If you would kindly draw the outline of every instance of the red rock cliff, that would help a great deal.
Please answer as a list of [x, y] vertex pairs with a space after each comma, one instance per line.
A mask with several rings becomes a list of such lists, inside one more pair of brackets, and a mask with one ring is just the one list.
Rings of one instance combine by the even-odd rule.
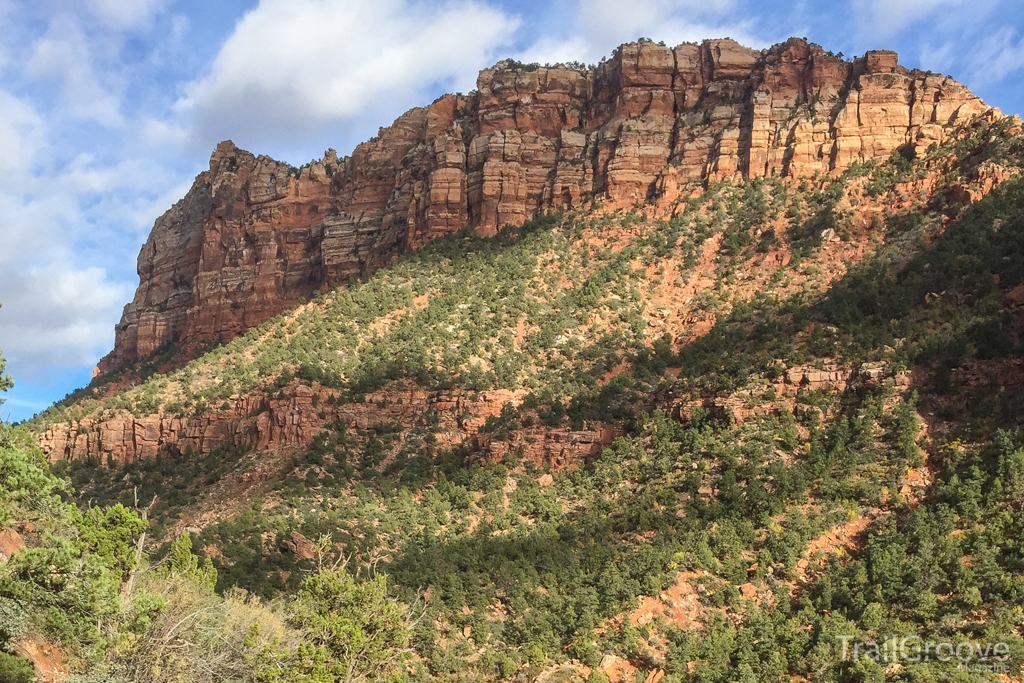
[[940, 141], [946, 125], [988, 110], [985, 104], [959, 83], [939, 75], [904, 69], [893, 52], [877, 51], [849, 63], [797, 38], [759, 52], [725, 39], [670, 48], [646, 41], [624, 45], [594, 70], [525, 66], [506, 61], [480, 73], [476, 94], [443, 97], [426, 107], [413, 109], [341, 160], [330, 150], [324, 158], [300, 169], [221, 143], [187, 195], [158, 220], [138, 259], [140, 286], [116, 328], [115, 347], [98, 368], [104, 372], [145, 356], [169, 342], [193, 349], [235, 337], [323, 289], [377, 269], [405, 250], [419, 248], [438, 236], [469, 226], [486, 235], [506, 224], [521, 224], [540, 210], [579, 206], [597, 197], [611, 203], [670, 202], [692, 183], [740, 176], [804, 176], [845, 168], [857, 161], [888, 156], [899, 147]]

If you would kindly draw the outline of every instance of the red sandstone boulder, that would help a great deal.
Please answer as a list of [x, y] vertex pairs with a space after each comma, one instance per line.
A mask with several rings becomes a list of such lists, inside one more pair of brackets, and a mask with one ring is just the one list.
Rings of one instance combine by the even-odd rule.
[[25, 546], [24, 541], [19, 533], [13, 529], [5, 528], [0, 531], [0, 564], [8, 561], [12, 555]]

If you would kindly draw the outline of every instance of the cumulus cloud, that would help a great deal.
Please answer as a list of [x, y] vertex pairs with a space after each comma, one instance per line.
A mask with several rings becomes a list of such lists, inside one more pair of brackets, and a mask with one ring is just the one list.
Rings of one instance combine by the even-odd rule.
[[477, 70], [493, 56], [496, 49], [511, 42], [518, 20], [481, 2], [417, 3], [404, 0], [263, 0], [240, 21], [217, 55], [207, 76], [191, 84], [177, 106], [178, 112], [192, 118], [202, 144], [235, 135], [288, 137], [290, 133], [384, 109], [393, 110], [416, 103], [424, 91], [436, 84], [467, 90], [473, 87]]
[[124, 283], [111, 283], [102, 268], [66, 269], [51, 266], [43, 269], [16, 270], [4, 269], [0, 274], [0, 291], [4, 292], [3, 306], [0, 310], [0, 339], [3, 343], [3, 349], [17, 378], [35, 379], [44, 375], [47, 369], [56, 366], [79, 366], [94, 363], [97, 356], [110, 348], [113, 340], [113, 329], [110, 323], [132, 292]]
[[[112, 346], [113, 326], [134, 287], [133, 268], [136, 245], [154, 218], [183, 193], [182, 178], [146, 156], [146, 149], [133, 155], [124, 147], [117, 72], [110, 68], [111, 40], [97, 37], [80, 18], [62, 14], [44, 21], [41, 34], [18, 41], [16, 28], [4, 35], [10, 52], [28, 57], [9, 73], [19, 95], [0, 87], [0, 162], [0, 286], [0, 346], [10, 362], [9, 369], [23, 388], [61, 368], [89, 366]], [[95, 121], [111, 127], [97, 135]], [[91, 130], [79, 130], [83, 121]]]
[[95, 68], [90, 42], [77, 21], [65, 14], [53, 19], [46, 34], [34, 42], [25, 69], [28, 76], [37, 79], [47, 79], [59, 82], [61, 86], [61, 95], [68, 112], [75, 118], [94, 121], [104, 126], [115, 127], [123, 125], [124, 120], [120, 110], [120, 98], [116, 76], [110, 72], [102, 73]]
[[87, 4], [96, 19], [109, 28], [119, 30], [135, 30], [147, 27], [156, 13], [160, 11], [166, 3], [166, 0], [88, 0]]
[[0, 88], [0, 172], [6, 180], [0, 188], [0, 347], [10, 362], [8, 367], [18, 380], [42, 377], [53, 367], [90, 365], [111, 346], [113, 325], [124, 303], [131, 297], [132, 283], [114, 278], [92, 258], [81, 256], [101, 250], [109, 253], [124, 250], [125, 226], [146, 225], [172, 201], [167, 191], [180, 195], [182, 188], [176, 180], [147, 161], [127, 158], [108, 165], [83, 152], [66, 160], [52, 143], [45, 117], [31, 103]]
[[14, 183], [20, 183], [19, 178], [28, 170], [27, 166], [41, 151], [45, 143], [45, 128], [42, 118], [31, 104], [14, 96], [5, 90], [0, 90], [0, 151], [0, 173]]
[[66, 229], [81, 218], [75, 200], [60, 196], [59, 188], [25, 202], [19, 197], [0, 195], [0, 240], [4, 245], [0, 261], [0, 346], [10, 362], [10, 369], [17, 379], [41, 377], [52, 366], [88, 365], [108, 349], [112, 340], [112, 325], [121, 307], [131, 294], [131, 287], [125, 282], [112, 282], [102, 267], [77, 267], [66, 241], [71, 237]]

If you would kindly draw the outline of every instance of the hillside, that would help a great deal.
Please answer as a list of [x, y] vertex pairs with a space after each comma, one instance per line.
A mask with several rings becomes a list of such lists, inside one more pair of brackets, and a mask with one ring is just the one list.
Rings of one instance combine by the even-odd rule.
[[[689, 168], [670, 152], [638, 186], [666, 188], [667, 168], [682, 174], [672, 191], [615, 196], [611, 182], [566, 204], [542, 203], [493, 226], [466, 217], [416, 243], [397, 241], [389, 256], [340, 281], [323, 280], [230, 329], [234, 338], [207, 351], [168, 348], [105, 375], [24, 426], [84, 508], [123, 511], [118, 572], [143, 576], [144, 591], [165, 601], [111, 612], [88, 652], [54, 620], [33, 616], [34, 640], [63, 648], [73, 665], [104, 681], [339, 681], [347, 644], [376, 632], [372, 657], [357, 660], [355, 680], [632, 682], [1020, 680], [1024, 653], [1024, 558], [1020, 547], [1024, 478], [1024, 132], [1019, 117], [1003, 117], [945, 78], [901, 71], [887, 52], [850, 63], [795, 40], [754, 56], [713, 41], [693, 48], [737, 80], [735, 120], [740, 141], [761, 103], [749, 83], [779, 84], [779, 73], [800, 73], [823, 88], [833, 64], [841, 84], [825, 118], [812, 96], [786, 113], [787, 137], [769, 136], [783, 166], [732, 166], [706, 156]], [[1008, 655], [890, 662], [844, 660], [843, 639], [875, 643], [896, 636], [939, 642], [1005, 643]], [[857, 98], [862, 151], [874, 95], [882, 90], [908, 108], [898, 136], [853, 157], [821, 151], [847, 149], [836, 118]], [[572, 71], [595, 87], [635, 49], [628, 45], [595, 70], [498, 66], [527, 80]], [[671, 109], [676, 140], [691, 106], [703, 110], [723, 82], [710, 76]], [[919, 82], [937, 89], [932, 106], [963, 100], [931, 128], [913, 123]], [[214, 614], [196, 637], [167, 632], [191, 607]], [[672, 53], [672, 92], [687, 50], [638, 43], [637, 55]], [[206, 242], [201, 262], [226, 279], [232, 272]], [[802, 122], [820, 127], [813, 151], [799, 141]], [[292, 234], [294, 214], [277, 224], [274, 240]], [[24, 533], [26, 512], [0, 519]], [[146, 512], [145, 543], [129, 509]], [[183, 653], [159, 668], [167, 642]], [[140, 314], [164, 330], [159, 307]], [[239, 170], [263, 163], [238, 153]], [[252, 191], [242, 180], [223, 196]], [[585, 134], [602, 140], [604, 122]]]

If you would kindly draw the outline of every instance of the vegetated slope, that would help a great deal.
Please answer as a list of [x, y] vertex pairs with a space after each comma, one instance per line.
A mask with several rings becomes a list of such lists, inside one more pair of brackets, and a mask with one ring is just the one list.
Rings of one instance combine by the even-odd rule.
[[[797, 186], [770, 180], [718, 184], [681, 202], [671, 218], [658, 220], [638, 212], [553, 214], [486, 239], [465, 233], [448, 236], [356, 286], [328, 294], [173, 372], [113, 397], [82, 399], [56, 408], [36, 422], [51, 457], [76, 456], [64, 465], [83, 498], [103, 503], [155, 495], [156, 535], [187, 526], [218, 571], [219, 590], [239, 585], [267, 598], [295, 590], [321, 549], [389, 580], [395, 597], [426, 610], [416, 627], [408, 675], [419, 680], [631, 680], [634, 675], [667, 681], [925, 679], [956, 674], [957, 662], [902, 662], [886, 671], [873, 661], [842, 662], [840, 636], [869, 639], [911, 634], [927, 639], [1010, 643], [1014, 677], [1022, 651], [1020, 509], [1024, 501], [1022, 306], [1024, 302], [1024, 148], [1019, 119], [977, 120], [914, 162], [900, 157]], [[155, 439], [108, 468], [97, 461], [107, 434], [130, 423], [135, 436], [153, 428]]]
[[849, 61], [796, 37], [760, 52], [726, 39], [670, 47], [645, 40], [623, 45], [599, 65], [524, 65], [507, 59], [480, 73], [476, 90], [468, 95], [449, 95], [406, 113], [343, 159], [332, 152], [299, 168], [221, 142], [186, 196], [158, 219], [138, 258], [139, 288], [115, 330], [115, 348], [97, 366], [100, 372], [132, 377], [140, 360], [175, 369], [216, 343], [230, 340], [321, 292], [374, 272], [400, 254], [467, 227], [489, 236], [505, 225], [518, 226], [547, 210], [584, 210], [596, 200], [620, 207], [652, 202], [666, 207], [698, 185], [742, 176], [800, 178], [847, 168], [853, 163], [882, 159], [904, 144], [922, 149], [943, 140], [949, 127], [989, 110], [977, 96], [949, 77], [899, 66], [894, 51], [873, 51]]
[[186, 681], [284, 682], [392, 680], [394, 670], [400, 674], [410, 635], [409, 610], [387, 596], [384, 576], [359, 582], [343, 567], [324, 567], [306, 579], [290, 599], [268, 606], [238, 590], [215, 594], [216, 572], [208, 558], [201, 562], [193, 552], [189, 535], [177, 536], [158, 563], [149, 563], [143, 550], [147, 527], [145, 515], [121, 506], [79, 508], [65, 500], [68, 482], [53, 475], [27, 432], [0, 423], [0, 593], [0, 679], [5, 683], [179, 683]]

